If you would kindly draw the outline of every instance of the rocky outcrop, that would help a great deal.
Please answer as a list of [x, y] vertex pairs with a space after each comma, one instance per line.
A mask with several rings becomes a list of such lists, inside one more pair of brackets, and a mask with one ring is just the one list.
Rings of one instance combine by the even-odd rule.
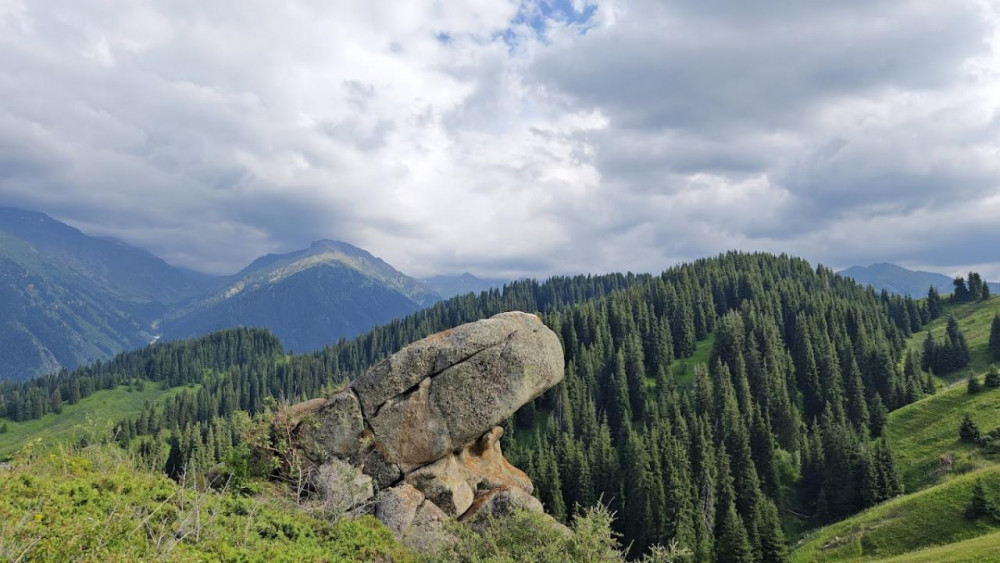
[[486, 515], [503, 515], [518, 507], [541, 511], [541, 503], [531, 495], [534, 487], [526, 474], [509, 464], [502, 454], [499, 440], [504, 431], [498, 425], [522, 406], [562, 380], [564, 368], [559, 338], [534, 315], [512, 311], [436, 334], [408, 346], [370, 369], [344, 390], [327, 399], [315, 399], [291, 407], [286, 419], [291, 421], [293, 444], [316, 467], [312, 473], [313, 487], [319, 495], [329, 495], [352, 502], [374, 504], [374, 513], [404, 542], [419, 549], [448, 540], [441, 524], [449, 518], [474, 522]]

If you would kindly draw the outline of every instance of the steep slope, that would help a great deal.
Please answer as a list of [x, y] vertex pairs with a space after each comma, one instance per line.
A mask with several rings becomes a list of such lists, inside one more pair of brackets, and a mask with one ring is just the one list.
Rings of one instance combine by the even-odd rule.
[[991, 323], [994, 316], [1000, 313], [1000, 296], [996, 295], [983, 302], [978, 301], [953, 305], [949, 303], [940, 317], [929, 323], [921, 330], [911, 336], [907, 343], [908, 348], [920, 357], [924, 340], [928, 331], [937, 339], [943, 338], [946, 330], [948, 316], [954, 316], [962, 333], [965, 337], [970, 353], [970, 363], [968, 367], [949, 373], [936, 374], [950, 381], [967, 378], [970, 373], [980, 374], [986, 371], [991, 363], [990, 355], [987, 347]]
[[168, 316], [161, 326], [164, 337], [171, 339], [183, 339], [228, 327], [249, 326], [268, 328], [290, 349], [297, 351], [311, 351], [333, 343], [342, 338], [355, 336], [375, 326], [409, 314], [436, 301], [439, 297], [417, 280], [401, 274], [383, 261], [362, 250], [345, 243], [330, 241], [317, 241], [307, 249], [283, 255], [271, 254], [258, 259], [240, 273], [227, 279], [223, 289]]
[[[1000, 389], [985, 387], [975, 395], [967, 392], [965, 379], [970, 373], [980, 376], [990, 367], [987, 345], [990, 322], [1000, 309], [1000, 298], [994, 297], [989, 300], [946, 306], [944, 316], [925, 327], [939, 338], [944, 330], [947, 315], [954, 315], [966, 337], [972, 359], [971, 367], [941, 375], [954, 383], [932, 395], [889, 413], [886, 434], [895, 456], [905, 495], [817, 531], [802, 540], [793, 552], [793, 561], [834, 561], [885, 560], [892, 555], [892, 561], [993, 561], [1000, 550], [1000, 521], [987, 517], [969, 519], [964, 512], [970, 503], [972, 486], [978, 480], [982, 480], [990, 496], [1000, 487], [1000, 456], [995, 447], [961, 441], [958, 432], [963, 417], [968, 414], [984, 434], [1000, 427]], [[922, 330], [908, 340], [908, 348], [918, 353], [925, 334]]]
[[[791, 561], [879, 561], [891, 556], [901, 556], [901, 560], [909, 560], [903, 555], [912, 551], [964, 541], [998, 531], [1000, 523], [988, 518], [970, 519], [965, 515], [976, 480], [981, 480], [991, 491], [1000, 486], [1000, 467], [991, 467], [947, 482], [928, 489], [894, 499], [852, 517], [828, 526], [807, 537], [792, 552]], [[995, 549], [992, 545], [984, 544], [983, 549]]]
[[467, 272], [456, 275], [440, 275], [422, 279], [428, 287], [437, 293], [444, 299], [472, 292], [477, 293], [495, 288], [501, 288], [511, 280], [496, 278], [479, 278]]
[[148, 343], [154, 337], [151, 322], [172, 304], [189, 298], [201, 291], [209, 281], [171, 266], [150, 254], [117, 241], [90, 237], [43, 214], [8, 208], [0, 208], [0, 350], [4, 351], [0, 367], [0, 379], [22, 379], [61, 368], [70, 368]]
[[90, 237], [76, 229], [40, 213], [10, 208], [0, 207], [0, 231], [29, 244], [40, 254], [73, 270], [111, 291], [139, 302], [153, 302], [169, 305], [184, 301], [204, 292], [215, 283], [211, 277], [174, 267], [150, 253], [115, 239]]
[[[930, 286], [934, 286], [941, 295], [953, 293], [953, 278], [940, 273], [910, 270], [894, 264], [886, 263], [880, 263], [867, 266], [853, 266], [837, 273], [850, 278], [863, 285], [869, 285], [880, 291], [884, 289], [894, 294], [903, 295], [909, 294], [915, 297], [921, 297], [926, 295]], [[1000, 288], [1000, 283], [989, 283], [990, 289], [995, 292]]]

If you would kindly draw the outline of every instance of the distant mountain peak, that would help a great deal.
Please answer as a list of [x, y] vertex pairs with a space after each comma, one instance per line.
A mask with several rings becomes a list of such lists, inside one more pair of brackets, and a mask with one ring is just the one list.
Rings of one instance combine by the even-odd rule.
[[[940, 294], [950, 294], [954, 291], [953, 277], [940, 273], [916, 270], [911, 270], [901, 266], [887, 262], [883, 262], [865, 266], [855, 266], [842, 270], [839, 274], [852, 279], [859, 283], [871, 286], [879, 291], [884, 289], [892, 293], [903, 295], [907, 294], [917, 297], [922, 297], [927, 294], [929, 287], [933, 285]], [[993, 283], [989, 283], [991, 290], [996, 291], [1000, 285]]]

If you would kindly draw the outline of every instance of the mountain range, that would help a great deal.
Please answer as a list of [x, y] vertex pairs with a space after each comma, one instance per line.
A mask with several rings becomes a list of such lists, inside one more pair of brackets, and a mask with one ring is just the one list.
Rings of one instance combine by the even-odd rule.
[[[857, 282], [865, 285], [869, 285], [880, 291], [884, 289], [893, 294], [904, 295], [908, 294], [915, 297], [925, 297], [931, 285], [942, 295], [949, 294], [954, 291], [953, 278], [940, 273], [908, 269], [894, 264], [886, 263], [879, 263], [868, 266], [853, 266], [837, 273], [853, 279]], [[988, 282], [991, 292], [996, 293], [1000, 292], [1000, 283]]]
[[0, 366], [0, 379], [21, 379], [98, 360], [161, 339], [181, 339], [235, 326], [256, 326], [270, 329], [290, 351], [309, 352], [419, 310], [445, 297], [500, 285], [505, 280], [482, 280], [470, 274], [438, 276], [427, 282], [405, 275], [368, 252], [344, 242], [321, 240], [300, 251], [262, 256], [232, 276], [213, 276], [176, 267], [148, 252], [115, 239], [93, 237], [39, 212], [0, 207]]

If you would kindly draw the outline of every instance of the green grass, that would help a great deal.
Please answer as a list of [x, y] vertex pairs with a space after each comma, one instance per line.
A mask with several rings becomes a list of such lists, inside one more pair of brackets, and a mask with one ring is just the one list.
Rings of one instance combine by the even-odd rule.
[[[924, 399], [896, 410], [890, 413], [887, 432], [906, 491], [912, 492], [956, 474], [995, 464], [1000, 458], [997, 454], [985, 454], [977, 446], [959, 441], [958, 429], [964, 414], [969, 413], [984, 433], [1000, 426], [1000, 389], [985, 388], [978, 394], [967, 394], [965, 382], [960, 382]], [[952, 457], [951, 471], [940, 472], [941, 457], [946, 454]]]
[[1000, 296], [995, 296], [984, 302], [973, 302], [956, 305], [947, 305], [941, 317], [930, 323], [921, 331], [913, 335], [908, 342], [908, 347], [919, 355], [922, 351], [924, 341], [928, 329], [937, 340], [944, 338], [948, 315], [954, 316], [965, 338], [970, 350], [970, 366], [947, 374], [937, 374], [947, 381], [954, 381], [967, 378], [970, 373], [981, 374], [987, 370], [991, 364], [991, 358], [988, 349], [988, 341], [991, 323], [994, 316], [1000, 312]]
[[1000, 532], [995, 532], [975, 538], [941, 546], [925, 549], [884, 560], [885, 562], [906, 563], [988, 563], [1000, 561]]
[[174, 395], [190, 388], [182, 387], [164, 390], [160, 384], [147, 382], [142, 392], [134, 389], [130, 392], [127, 386], [120, 386], [114, 389], [98, 391], [80, 401], [75, 405], [64, 405], [61, 413], [50, 413], [38, 419], [21, 422], [15, 422], [8, 419], [0, 418], [0, 425], [7, 424], [8, 432], [0, 435], [0, 459], [8, 458], [30, 441], [41, 439], [43, 444], [52, 444], [58, 439], [63, 442], [77, 434], [81, 436], [93, 436], [107, 431], [116, 423], [127, 417], [136, 415], [142, 410], [147, 401], [155, 402]]
[[671, 374], [675, 379], [679, 387], [689, 386], [692, 382], [694, 377], [694, 367], [700, 364], [704, 364], [707, 366], [709, 359], [715, 340], [715, 333], [710, 333], [707, 337], [696, 344], [696, 348], [692, 356], [676, 360], [669, 368]]
[[91, 446], [75, 452], [63, 450], [46, 454], [28, 448], [16, 457], [12, 469], [0, 471], [0, 560], [64, 561], [408, 561], [413, 557], [396, 543], [388, 529], [371, 516], [330, 521], [297, 507], [288, 495], [262, 482], [262, 493], [252, 497], [182, 486], [137, 464], [135, 460], [115, 446]]
[[1000, 529], [1000, 522], [987, 518], [972, 520], [965, 517], [975, 479], [981, 478], [988, 489], [995, 491], [1000, 487], [1000, 467], [992, 467], [958, 477], [936, 486], [886, 502], [845, 520], [820, 529], [801, 540], [792, 553], [791, 561], [856, 561], [879, 560], [926, 548], [977, 538]]

